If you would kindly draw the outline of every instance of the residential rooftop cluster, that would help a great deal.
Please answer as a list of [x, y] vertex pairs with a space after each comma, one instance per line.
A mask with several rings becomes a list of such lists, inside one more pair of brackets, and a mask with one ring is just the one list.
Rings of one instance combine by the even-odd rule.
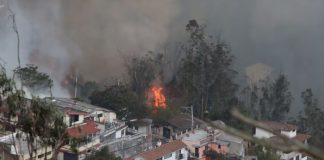
[[[221, 156], [229, 159], [242, 160], [257, 160], [257, 156], [248, 151], [256, 146], [243, 139], [229, 134], [221, 130], [213, 128], [200, 119], [193, 117], [189, 114], [183, 113], [169, 119], [167, 124], [156, 124], [150, 119], [137, 119], [127, 123], [118, 119], [114, 111], [74, 100], [66, 98], [48, 98], [47, 100], [52, 102], [63, 115], [64, 123], [68, 126], [67, 130], [68, 136], [72, 139], [85, 139], [75, 147], [72, 140], [65, 143], [60, 149], [58, 155], [58, 160], [82, 160], [94, 152], [106, 147], [116, 156], [129, 160], [182, 160], [189, 159], [210, 160]], [[0, 139], [0, 151], [4, 159], [12, 160], [17, 159], [26, 160], [30, 159], [25, 134], [20, 132], [8, 132], [2, 132]], [[260, 121], [259, 123], [270, 128], [274, 133], [278, 133], [287, 137], [301, 142], [305, 144], [310, 137], [309, 135], [297, 133], [297, 126], [291, 124], [269, 121]], [[37, 153], [33, 159], [38, 160], [44, 160], [46, 154], [46, 159], [51, 159], [54, 151], [50, 146], [44, 147], [40, 145], [36, 145]], [[307, 160], [308, 156], [302, 153], [294, 152], [287, 153], [283, 152], [278, 152], [281, 160]], [[257, 138], [261, 138], [268, 139], [272, 141], [281, 141], [280, 137], [259, 128], [255, 128], [254, 135]], [[4, 109], [1, 114], [1, 119], [6, 119]], [[213, 122], [226, 126], [221, 120]], [[12, 117], [13, 120], [19, 118], [19, 114], [17, 117]]]

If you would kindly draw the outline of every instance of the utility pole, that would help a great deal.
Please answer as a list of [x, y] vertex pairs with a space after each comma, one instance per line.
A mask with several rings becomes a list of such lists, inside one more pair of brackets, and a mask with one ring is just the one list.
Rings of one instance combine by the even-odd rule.
[[194, 129], [194, 125], [193, 112], [193, 105], [190, 106], [191, 110], [191, 125], [192, 131]]
[[78, 80], [78, 71], [76, 71], [75, 76], [75, 93], [74, 98], [77, 98], [77, 94]]

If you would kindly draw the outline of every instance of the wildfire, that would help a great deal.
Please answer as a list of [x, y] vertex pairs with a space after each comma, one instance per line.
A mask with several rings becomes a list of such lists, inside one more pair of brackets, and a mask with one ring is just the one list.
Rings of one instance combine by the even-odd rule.
[[163, 91], [163, 88], [161, 87], [153, 86], [151, 89], [151, 91], [153, 95], [153, 103], [152, 103], [155, 108], [158, 109], [156, 108], [161, 108], [165, 109], [167, 107], [166, 100], [166, 99], [162, 91]]

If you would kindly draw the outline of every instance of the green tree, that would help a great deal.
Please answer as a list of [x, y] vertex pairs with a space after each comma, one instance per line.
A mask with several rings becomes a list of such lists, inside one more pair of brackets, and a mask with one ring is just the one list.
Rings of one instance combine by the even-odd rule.
[[87, 157], [86, 158], [85, 160], [121, 160], [121, 158], [117, 157], [116, 158], [113, 154], [109, 153], [109, 151], [108, 147], [104, 147], [102, 148], [98, 151], [96, 151]]
[[259, 92], [260, 94], [260, 90], [256, 85], [252, 85], [252, 86], [245, 87], [241, 92], [241, 97], [242, 97], [240, 101], [241, 105], [246, 106], [246, 109], [250, 111], [251, 116], [253, 116], [253, 118], [258, 120], [261, 119], [260, 108], [259, 103], [260, 99]]
[[124, 119], [128, 120], [134, 118], [139, 118], [143, 117], [148, 114], [147, 113], [147, 109], [144, 103], [144, 99], [141, 98], [126, 85], [120, 84], [121, 85], [117, 85], [111, 86], [102, 91], [97, 91], [92, 94], [89, 98], [91, 102], [91, 104], [97, 105], [105, 108], [110, 109], [116, 112], [120, 119]]
[[305, 133], [311, 134], [311, 136], [310, 143], [318, 147], [323, 148], [324, 148], [324, 142], [323, 144], [322, 140], [324, 137], [324, 124], [322, 123], [324, 120], [324, 112], [319, 108], [318, 99], [314, 97], [314, 95], [311, 89], [307, 89], [301, 93], [301, 97], [303, 101], [304, 107], [304, 114], [299, 115], [299, 120], [298, 122], [300, 130]]
[[292, 95], [289, 89], [289, 83], [285, 75], [281, 74], [280, 74], [276, 80], [268, 86], [262, 88], [263, 97], [260, 99], [260, 103], [261, 117], [262, 119], [278, 121], [284, 120], [287, 117], [285, 117], [290, 110], [290, 106], [293, 99]]
[[[170, 119], [178, 113], [178, 111], [173, 110], [175, 109], [170, 108], [162, 109], [163, 108], [160, 108], [156, 109], [153, 113], [154, 114], [150, 114], [150, 118], [155, 122], [153, 123], [159, 124], [166, 125], [168, 124], [168, 120]], [[154, 108], [152, 107], [151, 107], [152, 109]], [[153, 112], [149, 112], [151, 113]]]
[[85, 101], [89, 101], [89, 97], [90, 97], [92, 93], [98, 90], [99, 90], [99, 84], [94, 81], [87, 81], [82, 84], [79, 84], [79, 92], [78, 96], [81, 100]]
[[203, 118], [205, 111], [213, 112], [211, 119], [222, 119], [225, 112], [227, 112], [236, 100], [235, 93], [236, 95], [237, 87], [233, 80], [237, 72], [232, 69], [233, 57], [230, 52], [229, 46], [225, 43], [215, 39], [211, 36], [205, 35], [205, 26], [199, 25], [196, 20], [190, 20], [186, 26], [186, 30], [189, 35], [189, 40], [183, 45], [181, 51], [185, 54], [179, 66], [178, 75], [178, 85], [185, 97], [186, 101], [193, 104], [199, 117]]
[[[19, 147], [21, 147], [20, 139], [21, 135], [26, 136], [27, 144], [28, 149], [30, 157], [33, 157], [36, 153], [35, 149], [37, 144], [39, 143], [44, 146], [52, 146], [55, 154], [65, 141], [66, 126], [63, 122], [63, 118], [61, 114], [49, 103], [34, 96], [31, 100], [26, 100], [24, 91], [17, 88], [13, 80], [7, 77], [5, 70], [5, 68], [1, 67], [0, 76], [1, 103], [6, 104], [8, 111], [8, 122], [13, 126], [12, 130], [16, 131], [18, 136], [15, 139], [13, 136], [13, 140], [18, 140]], [[11, 118], [18, 116], [18, 121], [12, 121]], [[31, 79], [33, 85], [39, 85], [32, 80]], [[15, 146], [16, 153], [18, 150], [16, 146]], [[41, 80], [36, 82], [42, 82]], [[27, 84], [23, 82], [22, 84]]]
[[258, 146], [256, 149], [256, 154], [258, 158], [258, 159], [263, 160], [280, 160], [280, 158], [276, 153], [276, 151], [269, 148], [266, 148], [266, 149], [262, 146]]
[[[63, 122], [63, 117], [59, 111], [50, 103], [42, 99], [35, 97], [34, 96], [20, 112], [17, 124], [17, 128], [25, 134], [29, 150], [30, 157], [37, 155], [36, 150], [38, 144], [42, 145], [42, 147], [45, 147], [45, 151], [47, 151], [47, 147], [52, 147], [54, 151], [54, 156], [56, 156], [55, 154], [63, 145], [67, 139], [66, 132], [66, 128], [67, 128]], [[47, 159], [47, 157], [44, 158]]]
[[147, 90], [150, 86], [152, 81], [156, 79], [155, 67], [154, 58], [150, 55], [148, 54], [143, 57], [130, 59], [130, 61], [126, 63], [126, 66], [129, 78], [130, 88], [139, 95], [144, 97], [144, 95]]
[[303, 101], [304, 107], [304, 115], [300, 115], [300, 128], [304, 130], [301, 131], [305, 132], [314, 133], [319, 127], [317, 126], [318, 122], [319, 119], [320, 121], [320, 115], [321, 111], [319, 107], [318, 106], [318, 99], [314, 98], [314, 97], [313, 93], [311, 89], [307, 89], [301, 93], [301, 97]]
[[49, 89], [50, 91], [53, 86], [53, 82], [48, 74], [44, 73], [38, 71], [38, 67], [34, 65], [30, 64], [25, 67], [20, 67], [16, 68], [15, 73], [22, 83], [22, 85], [34, 93], [40, 92]]

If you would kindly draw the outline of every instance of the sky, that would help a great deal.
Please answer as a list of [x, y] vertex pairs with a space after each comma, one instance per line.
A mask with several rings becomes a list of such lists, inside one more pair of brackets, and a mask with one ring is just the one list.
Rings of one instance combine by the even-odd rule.
[[[146, 54], [150, 50], [155, 51], [170, 50], [170, 56], [172, 60], [172, 49], [177, 43], [185, 40], [185, 26], [190, 19], [195, 19], [201, 24], [206, 24], [208, 33], [219, 37], [230, 44], [232, 52], [235, 56], [235, 67], [240, 73], [239, 77], [244, 77], [244, 69], [252, 64], [262, 63], [272, 67], [273, 72], [286, 74], [291, 84], [291, 88], [295, 98], [294, 105], [299, 106], [300, 92], [307, 88], [312, 88], [319, 99], [324, 98], [324, 87], [322, 83], [324, 72], [323, 54], [324, 34], [324, 1], [320, 0], [234, 0], [135, 0], [98, 0], [94, 1], [74, 0], [11, 0], [10, 6], [16, 15], [17, 23], [21, 39], [21, 53], [23, 64], [34, 63], [39, 66], [41, 70], [51, 73], [52, 77], [59, 83], [66, 74], [76, 69], [88, 79], [101, 80], [114, 77], [122, 77], [125, 73], [124, 63], [127, 58]], [[0, 8], [0, 56], [5, 62], [10, 71], [17, 65], [16, 44], [15, 34], [11, 31], [11, 22], [8, 18], [8, 13], [6, 0], [0, 1], [5, 6]], [[294, 111], [300, 107], [293, 107]]]

